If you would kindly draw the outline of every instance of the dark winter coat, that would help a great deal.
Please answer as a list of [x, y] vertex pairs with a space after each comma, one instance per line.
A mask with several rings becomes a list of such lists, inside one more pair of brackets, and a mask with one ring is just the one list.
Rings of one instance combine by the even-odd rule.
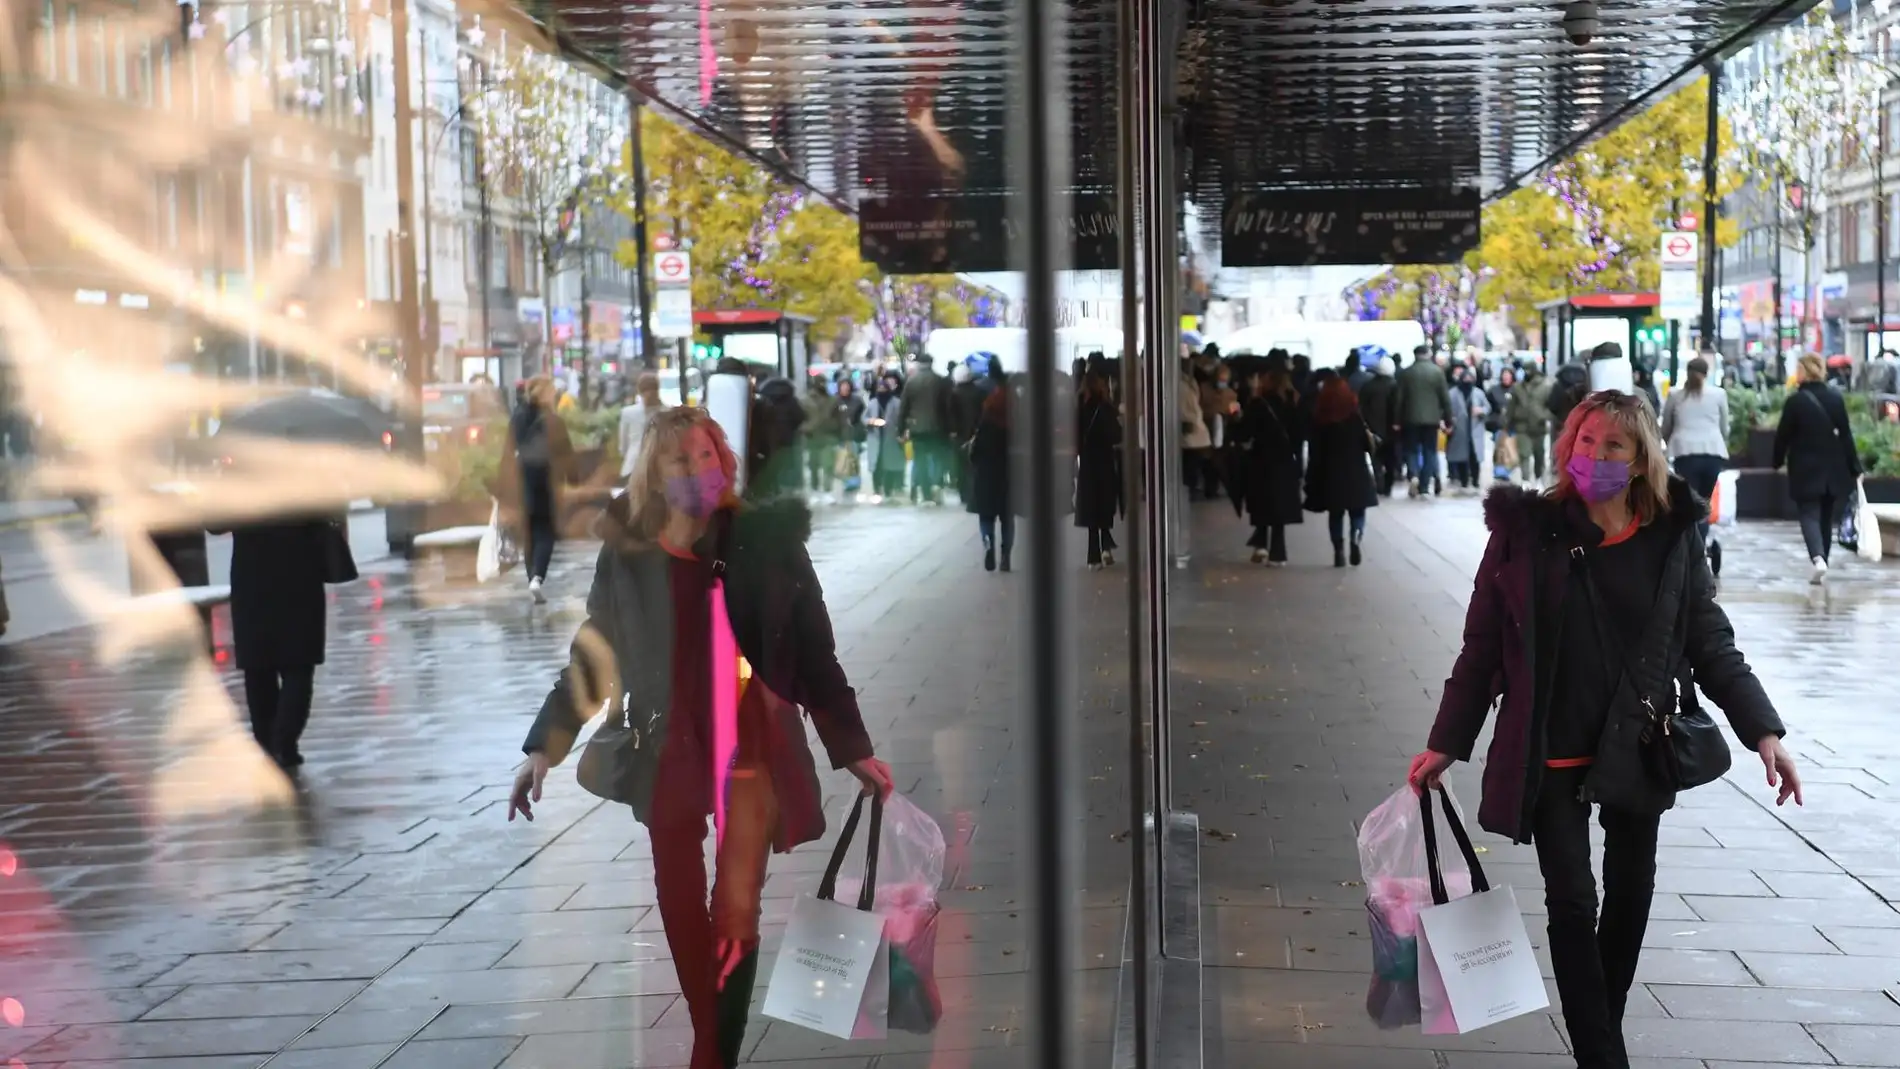
[[[825, 824], [822, 792], [799, 708], [810, 718], [834, 768], [843, 768], [875, 754], [854, 693], [837, 658], [829, 613], [805, 545], [810, 532], [810, 510], [794, 497], [730, 512], [725, 589], [728, 614], [737, 646], [758, 680], [782, 701], [773, 703], [773, 735], [765, 744], [780, 812], [774, 847], [781, 852], [822, 837]], [[546, 698], [523, 744], [524, 753], [542, 752], [556, 765], [566, 757], [583, 726], [608, 701], [635, 722], [652, 725], [644, 734], [655, 743], [633, 751], [644, 762], [633, 778], [647, 794], [630, 802], [637, 819], [646, 822], [652, 814], [651, 791], [665, 753], [673, 686], [673, 611], [670, 554], [628, 529], [629, 503], [617, 498], [600, 520], [603, 541], [586, 601], [587, 618], [570, 647], [569, 661]]]
[[1376, 375], [1358, 389], [1360, 413], [1366, 424], [1382, 439], [1394, 438], [1394, 429], [1401, 426], [1397, 404], [1397, 383], [1394, 378], [1382, 375]]
[[547, 411], [530, 401], [518, 406], [511, 417], [493, 494], [516, 523], [518, 541], [527, 545], [527, 522], [533, 516], [558, 517], [562, 493], [571, 481], [574, 470], [574, 452], [564, 420], [554, 412]]
[[951, 383], [928, 366], [921, 366], [905, 381], [898, 416], [899, 426], [903, 433], [910, 435], [928, 435], [947, 434], [951, 425], [949, 398]]
[[[1494, 701], [1499, 709], [1484, 771], [1479, 823], [1486, 829], [1524, 843], [1532, 840], [1533, 815], [1548, 756], [1546, 745], [1555, 663], [1540, 662], [1540, 651], [1561, 651], [1576, 638], [1560, 634], [1564, 598], [1584, 595], [1570, 581], [1569, 556], [1575, 544], [1560, 501], [1533, 490], [1505, 485], [1492, 488], [1483, 507], [1491, 536], [1477, 574], [1464, 625], [1462, 649], [1446, 682], [1428, 746], [1460, 760], [1469, 760]], [[1714, 585], [1696, 523], [1708, 508], [1681, 479], [1670, 479], [1671, 509], [1653, 522], [1669, 525], [1671, 540], [1650, 628], [1655, 640], [1629, 644], [1643, 654], [1633, 663], [1644, 675], [1636, 688], [1665, 708], [1679, 690], [1691, 704], [1698, 686], [1726, 715], [1737, 738], [1752, 749], [1765, 735], [1783, 733], [1781, 722], [1760, 683], [1735, 645], [1732, 625], [1714, 598]], [[1645, 773], [1633, 723], [1612, 709], [1584, 787], [1592, 799], [1615, 808], [1656, 814], [1673, 806], [1675, 795]]]
[[1363, 510], [1377, 505], [1366, 424], [1357, 414], [1345, 420], [1315, 425], [1309, 434], [1305, 488], [1305, 509], [1318, 512]]
[[1545, 408], [1550, 414], [1552, 434], [1560, 434], [1571, 412], [1590, 392], [1588, 368], [1582, 363], [1573, 362], [1558, 369], [1545, 400]]
[[1445, 371], [1429, 359], [1416, 359], [1397, 373], [1400, 419], [1401, 425], [1409, 427], [1436, 426], [1445, 423], [1450, 417], [1449, 386]]
[[1106, 528], [1112, 526], [1123, 511], [1121, 454], [1122, 429], [1120, 415], [1114, 403], [1085, 399], [1077, 408], [1077, 460], [1074, 499], [1074, 525], [1083, 528]]
[[1838, 391], [1822, 383], [1807, 383], [1789, 395], [1784, 402], [1776, 432], [1773, 456], [1775, 468], [1787, 467], [1789, 495], [1799, 503], [1831, 496], [1839, 503], [1853, 493], [1862, 466], [1854, 442], [1844, 402]]
[[1295, 524], [1303, 522], [1303, 497], [1301, 447], [1303, 439], [1302, 407], [1297, 400], [1275, 395], [1269, 398], [1256, 397], [1247, 401], [1238, 430], [1243, 444], [1242, 479], [1245, 507], [1250, 522], [1256, 527]]
[[1006, 415], [998, 415], [996, 407], [987, 403], [970, 444], [971, 493], [965, 498], [966, 511], [981, 516], [1003, 516], [1011, 513], [1011, 435]]
[[959, 443], [968, 441], [974, 434], [981, 416], [981, 406], [991, 387], [987, 380], [972, 380], [954, 384], [951, 390], [950, 409], [951, 418], [949, 432], [952, 438]]
[[753, 403], [747, 439], [747, 496], [797, 491], [802, 484], [802, 464], [795, 448], [802, 436], [806, 413], [791, 381], [776, 376], [762, 384]]
[[1552, 417], [1548, 405], [1552, 395], [1553, 381], [1534, 368], [1522, 383], [1511, 391], [1504, 415], [1504, 429], [1512, 433], [1541, 438], [1550, 431]]
[[324, 664], [326, 647], [325, 541], [329, 536], [327, 519], [315, 518], [232, 527], [233, 544], [230, 571], [232, 634], [239, 669], [279, 670]]

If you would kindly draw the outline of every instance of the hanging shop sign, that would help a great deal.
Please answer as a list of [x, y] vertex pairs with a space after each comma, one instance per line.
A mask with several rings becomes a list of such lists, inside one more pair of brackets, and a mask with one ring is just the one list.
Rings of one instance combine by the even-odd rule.
[[[1022, 266], [1013, 260], [1018, 231], [1005, 196], [963, 194], [936, 196], [865, 196], [860, 202], [860, 257], [891, 274], [912, 274], [1003, 271]], [[1075, 193], [1066, 227], [1071, 243], [1069, 267], [1079, 270], [1114, 270], [1118, 267], [1119, 221], [1115, 196], [1104, 193]]]
[[1481, 199], [1475, 190], [1429, 189], [1311, 189], [1229, 193], [1222, 221], [1221, 262], [1225, 267], [1454, 263], [1478, 245]]
[[692, 296], [689, 288], [679, 287], [664, 287], [656, 290], [653, 295], [653, 312], [649, 328], [656, 338], [691, 338], [693, 331], [693, 317]]

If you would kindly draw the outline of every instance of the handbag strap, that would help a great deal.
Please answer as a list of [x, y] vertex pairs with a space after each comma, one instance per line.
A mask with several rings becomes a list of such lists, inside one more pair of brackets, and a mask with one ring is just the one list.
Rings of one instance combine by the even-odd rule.
[[[1469, 835], [1450, 800], [1448, 793], [1442, 786], [1436, 789], [1446, 821], [1471, 873], [1473, 893], [1483, 893], [1491, 889]], [[1428, 790], [1419, 795], [1430, 885], [1434, 903], [1440, 905], [1447, 904], [1450, 899], [1439, 856], [1434, 819]]]
[[[824, 872], [816, 897], [824, 901], [835, 901], [837, 878], [860, 821], [866, 796], [858, 794]], [[876, 876], [883, 812], [883, 797], [873, 794], [871, 798], [871, 822], [867, 840], [865, 872], [856, 909], [870, 913], [874, 907]]]

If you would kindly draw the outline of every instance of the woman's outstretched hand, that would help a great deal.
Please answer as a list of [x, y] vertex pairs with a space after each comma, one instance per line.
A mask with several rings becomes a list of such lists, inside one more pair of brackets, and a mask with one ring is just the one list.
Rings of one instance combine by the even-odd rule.
[[531, 823], [534, 819], [531, 803], [541, 801], [544, 783], [550, 764], [544, 752], [530, 753], [517, 773], [512, 789], [507, 818], [511, 823], [518, 812]]
[[848, 768], [862, 785], [864, 794], [869, 795], [874, 794], [880, 798], [888, 796], [894, 788], [894, 783], [889, 765], [873, 756], [852, 763]]
[[1795, 761], [1787, 752], [1780, 739], [1772, 734], [1765, 737], [1758, 743], [1757, 750], [1766, 770], [1767, 784], [1772, 788], [1779, 787], [1776, 805], [1784, 805], [1791, 796], [1799, 807], [1804, 805], [1802, 790]]
[[1456, 762], [1452, 756], [1427, 749], [1412, 758], [1408, 775], [1408, 782], [1416, 789], [1421, 790], [1438, 788], [1441, 784], [1441, 774]]

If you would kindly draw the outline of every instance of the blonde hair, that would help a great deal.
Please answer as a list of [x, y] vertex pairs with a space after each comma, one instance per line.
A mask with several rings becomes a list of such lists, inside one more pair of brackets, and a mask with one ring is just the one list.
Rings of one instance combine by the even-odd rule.
[[659, 377], [656, 373], [649, 371], [640, 374], [636, 381], [636, 395], [651, 408], [659, 408], [664, 405], [660, 395], [660, 382]]
[[1796, 373], [1797, 381], [1804, 383], [1821, 383], [1826, 381], [1826, 367], [1820, 356], [1810, 352], [1802, 354], [1797, 362], [1797, 369]]
[[557, 394], [552, 377], [544, 374], [534, 376], [528, 380], [526, 394], [528, 399], [538, 405], [550, 407], [557, 398]]
[[1644, 525], [1670, 510], [1669, 483], [1670, 471], [1656, 416], [1645, 397], [1616, 390], [1605, 390], [1588, 395], [1572, 410], [1558, 436], [1554, 452], [1556, 481], [1547, 493], [1550, 498], [1562, 499], [1580, 496], [1567, 469], [1581, 427], [1593, 413], [1602, 412], [1636, 445], [1637, 455], [1631, 464], [1631, 481], [1626, 492], [1630, 506]]
[[672, 511], [665, 498], [664, 481], [660, 466], [670, 450], [675, 450], [696, 429], [704, 429], [708, 434], [727, 480], [727, 487], [719, 508], [736, 508], [742, 503], [737, 494], [738, 459], [720, 426], [704, 408], [676, 406], [652, 414], [648, 419], [626, 490], [629, 512], [627, 528], [638, 540], [649, 542], [657, 539]]

